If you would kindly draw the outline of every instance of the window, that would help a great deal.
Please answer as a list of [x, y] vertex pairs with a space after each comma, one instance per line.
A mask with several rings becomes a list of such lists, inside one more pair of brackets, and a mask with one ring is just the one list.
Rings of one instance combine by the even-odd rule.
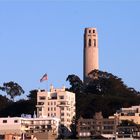
[[50, 110], [48, 106], [48, 112]]
[[61, 116], [64, 116], [64, 113], [61, 113]]
[[124, 113], [121, 113], [121, 116], [124, 116]]
[[54, 102], [54, 105], [56, 105], [56, 102]]
[[93, 30], [93, 33], [95, 33], [95, 30]]
[[48, 114], [48, 118], [50, 116], [49, 112]]
[[60, 120], [64, 122], [64, 118], [60, 118], [62, 119]]
[[96, 39], [94, 39], [94, 46], [96, 46]]
[[42, 111], [42, 108], [40, 106], [39, 111]]
[[47, 98], [44, 96], [40, 96], [39, 99], [41, 100], [45, 100]]
[[25, 125], [26, 128], [28, 128], [28, 125]]
[[90, 123], [92, 122], [87, 122], [88, 125], [92, 124]]
[[57, 99], [57, 93], [52, 93], [51, 95], [51, 99]]
[[53, 110], [52, 106], [51, 108], [51, 112]]
[[91, 30], [89, 30], [89, 33], [91, 33]]
[[49, 101], [48, 104], [49, 106]]
[[91, 46], [91, 39], [89, 39], [88, 46]]
[[18, 120], [14, 120], [14, 123], [18, 123]]
[[54, 111], [56, 111], [56, 108], [54, 106]]
[[104, 129], [106, 129], [109, 130], [107, 129], [112, 130], [113, 128], [113, 126], [104, 126]]
[[35, 126], [35, 129], [39, 129], [39, 126]]
[[44, 105], [44, 102], [38, 102], [38, 105]]
[[60, 105], [65, 105], [65, 102], [60, 102]]
[[51, 102], [51, 105], [53, 105], [53, 102]]
[[3, 123], [7, 123], [7, 120], [3, 120]]
[[64, 110], [64, 107], [61, 107], [61, 110]]
[[59, 96], [60, 99], [64, 99], [64, 96]]

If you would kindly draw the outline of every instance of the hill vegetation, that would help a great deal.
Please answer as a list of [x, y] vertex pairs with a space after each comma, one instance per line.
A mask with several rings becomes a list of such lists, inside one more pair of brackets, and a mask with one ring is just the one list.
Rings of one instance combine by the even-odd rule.
[[[17, 116], [19, 117], [23, 114], [29, 114], [33, 115], [36, 110], [37, 94], [37, 90], [31, 90], [28, 96], [28, 99], [24, 100], [26, 99], [21, 99], [17, 101], [14, 101], [13, 98], [7, 98], [7, 96], [4, 96], [0, 95], [0, 117], [9, 117], [7, 116], [13, 117]], [[23, 91], [21, 87], [18, 89], [20, 89], [18, 92], [16, 87], [15, 89], [15, 85], [14, 83], [15, 94], [13, 94], [13, 90], [12, 90], [12, 94], [16, 96], [21, 94], [19, 93], [22, 91]], [[10, 89], [12, 88], [13, 89], [13, 85]], [[20, 85], [16, 86], [19, 87], [19, 86]], [[2, 90], [3, 92], [3, 89]]]
[[92, 70], [89, 74], [87, 79], [83, 83], [82, 81], [78, 76], [74, 75], [69, 75], [67, 78], [71, 86], [68, 90], [73, 92], [76, 93], [76, 107], [77, 119], [81, 116], [86, 118], [93, 117], [94, 113], [97, 112], [102, 111], [104, 117], [107, 117], [114, 114], [116, 111], [122, 107], [129, 107], [133, 105], [139, 105], [140, 103], [140, 93], [133, 88], [130, 88], [125, 85], [121, 78], [119, 78], [110, 73], [105, 72], [97, 70]]

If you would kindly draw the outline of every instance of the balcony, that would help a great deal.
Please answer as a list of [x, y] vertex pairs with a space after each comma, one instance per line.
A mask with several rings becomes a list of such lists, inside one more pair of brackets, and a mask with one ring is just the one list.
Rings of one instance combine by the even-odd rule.
[[71, 105], [66, 101], [58, 101], [60, 102], [57, 106], [61, 107], [59, 106], [65, 106], [69, 107]]
[[49, 97], [48, 100], [57, 100], [57, 96], [55, 97]]
[[38, 102], [37, 105], [44, 105], [44, 102]]

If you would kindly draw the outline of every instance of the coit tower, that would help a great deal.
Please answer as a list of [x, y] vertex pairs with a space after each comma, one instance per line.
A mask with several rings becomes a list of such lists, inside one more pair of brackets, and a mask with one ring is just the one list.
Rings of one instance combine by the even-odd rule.
[[84, 61], [83, 67], [84, 71], [83, 76], [84, 80], [84, 82], [89, 73], [93, 70], [98, 69], [99, 65], [98, 64], [98, 39], [97, 32], [96, 28], [85, 28], [84, 35], [84, 59], [83, 57]]

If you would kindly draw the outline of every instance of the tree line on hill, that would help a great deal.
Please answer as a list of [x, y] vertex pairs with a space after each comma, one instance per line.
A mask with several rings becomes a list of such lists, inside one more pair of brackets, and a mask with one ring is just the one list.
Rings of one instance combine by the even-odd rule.
[[[84, 82], [76, 75], [68, 75], [67, 79], [66, 79], [70, 84], [70, 88], [67, 89], [67, 90], [75, 93], [76, 97], [76, 116], [77, 120], [80, 116], [87, 118], [92, 118], [95, 113], [100, 111], [102, 112], [104, 117], [107, 117], [114, 114], [116, 111], [122, 107], [129, 107], [133, 105], [139, 105], [140, 103], [140, 96], [139, 92], [132, 88], [127, 87], [122, 80], [122, 79], [110, 73], [97, 70], [94, 70], [90, 72], [88, 76]], [[24, 91], [21, 86], [20, 86], [16, 83], [12, 81], [6, 83], [4, 83], [3, 86], [0, 86], [0, 90], [4, 91], [9, 96], [6, 96], [0, 95], [0, 117], [15, 116], [21, 116], [21, 114], [29, 114], [33, 115], [36, 110], [37, 96], [37, 90], [35, 89], [30, 91], [29, 96], [28, 94], [27, 99], [21, 99], [17, 101], [14, 101], [14, 97], [20, 95], [24, 93]]]
[[0, 95], [0, 117], [9, 117], [7, 116], [13, 117], [17, 116], [19, 117], [23, 114], [29, 114], [33, 115], [36, 110], [37, 94], [37, 90], [35, 89], [36, 90], [31, 90], [25, 101], [25, 99], [21, 99], [17, 101], [14, 101], [15, 97], [24, 94], [24, 91], [20, 85], [15, 82], [11, 81], [10, 82], [4, 83], [3, 82], [3, 86], [0, 86], [0, 90], [5, 92], [8, 95]]
[[73, 92], [76, 93], [76, 118], [78, 118], [81, 116], [85, 118], [92, 118], [95, 113], [100, 111], [102, 112], [104, 117], [107, 117], [114, 114], [117, 110], [123, 107], [129, 107], [133, 105], [140, 105], [140, 93], [133, 88], [130, 88], [125, 85], [121, 78], [119, 78], [116, 76], [110, 73], [97, 70], [92, 70], [88, 75], [88, 76], [84, 82], [77, 76], [75, 75], [69, 75], [67, 78], [71, 86], [68, 90]]

